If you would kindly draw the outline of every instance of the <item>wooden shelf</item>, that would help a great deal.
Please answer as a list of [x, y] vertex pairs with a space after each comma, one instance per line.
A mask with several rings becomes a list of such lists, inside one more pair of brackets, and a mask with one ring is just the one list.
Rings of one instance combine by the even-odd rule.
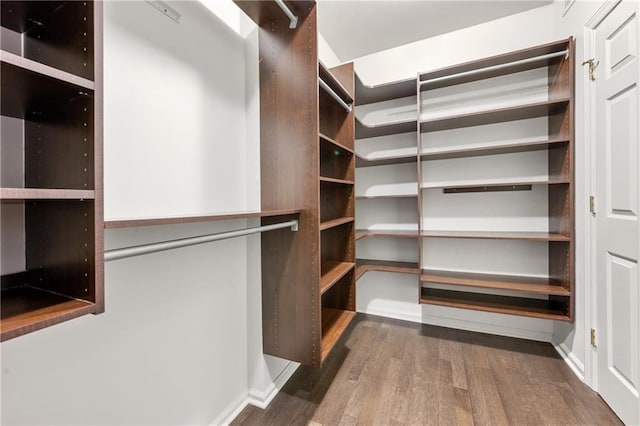
[[422, 287], [421, 292], [421, 296], [420, 303], [475, 310], [490, 312], [523, 316], [555, 320], [570, 321], [567, 311], [568, 307], [560, 303], [546, 300], [513, 297], [435, 289]]
[[412, 262], [390, 261], [384, 260], [362, 259], [356, 259], [356, 281], [365, 273], [371, 271], [391, 272], [398, 273], [404, 273], [418, 275], [421, 273], [417, 262]]
[[324, 222], [321, 222], [319, 227], [320, 231], [323, 231], [329, 229], [349, 223], [355, 222], [353, 217], [343, 217], [341, 218], [340, 218]]
[[356, 240], [367, 237], [389, 237], [412, 238], [418, 238], [418, 231], [406, 230], [356, 230]]
[[183, 216], [152, 218], [111, 219], [104, 222], [105, 228], [121, 228], [176, 224], [187, 223], [193, 223], [215, 221], [245, 219], [297, 215], [302, 211], [298, 209], [292, 209], [288, 210], [268, 210], [257, 212], [238, 212], [218, 213], [209, 215]]
[[25, 200], [30, 199], [34, 200], [39, 199], [67, 199], [74, 200], [89, 199], [94, 199], [95, 195], [95, 192], [91, 190], [56, 189], [36, 188], [0, 188], [0, 199], [5, 200]]
[[462, 114], [429, 120], [421, 121], [420, 126], [420, 131], [424, 132], [437, 131], [483, 125], [547, 116], [557, 114], [566, 108], [569, 103], [570, 99], [566, 97], [563, 98], [509, 107], [475, 112], [466, 114]]
[[349, 153], [353, 154], [353, 149], [349, 148], [346, 146], [327, 136], [321, 133], [320, 132], [319, 136], [321, 143], [326, 142], [324, 143], [328, 143], [332, 145], [336, 148], [343, 150]]
[[561, 58], [543, 59], [535, 60], [527, 63], [494, 70], [480, 71], [471, 75], [464, 75], [456, 77], [456, 74], [465, 73], [469, 71], [481, 70], [485, 68], [516, 62], [526, 59], [535, 58], [552, 53], [559, 52], [569, 49], [570, 39], [559, 41], [541, 45], [516, 51], [464, 63], [420, 74], [419, 79], [421, 82], [442, 77], [452, 77], [442, 81], [424, 84], [421, 85], [421, 91], [429, 90], [481, 80], [489, 78], [513, 74], [520, 72], [548, 66], [559, 62]]
[[354, 185], [355, 182], [352, 180], [347, 180], [328, 177], [320, 176], [319, 179], [320, 182], [323, 183], [339, 184], [346, 185]]
[[353, 311], [332, 309], [330, 308], [322, 308], [322, 329], [321, 352], [322, 361], [324, 360], [354, 318], [356, 313]]
[[562, 296], [570, 296], [570, 292], [566, 289], [559, 285], [554, 285], [551, 279], [547, 278], [519, 276], [512, 276], [452, 271], [423, 269], [420, 278], [421, 282], [459, 285], [471, 287], [521, 291], [531, 293]]
[[540, 241], [548, 241], [569, 242], [571, 237], [557, 233], [537, 232], [512, 232], [490, 231], [438, 231], [434, 230], [430, 231], [426, 230], [421, 233], [421, 237], [446, 238], [481, 239], [498, 239], [517, 240]]
[[364, 200], [365, 199], [387, 199], [410, 198], [417, 198], [417, 194], [384, 194], [382, 195], [356, 195], [356, 199]]
[[487, 182], [467, 183], [463, 183], [457, 184], [452, 182], [433, 184], [426, 184], [421, 186], [421, 190], [440, 189], [444, 189], [448, 191], [453, 192], [460, 190], [460, 192], [479, 192], [485, 190], [489, 191], [494, 190], [510, 190], [508, 188], [537, 185], [548, 185], [569, 184], [569, 179], [548, 179], [546, 180], [512, 181], [485, 183]]
[[326, 261], [322, 263], [322, 267], [320, 285], [320, 294], [324, 293], [328, 290], [355, 267], [355, 263], [351, 262], [328, 262]]
[[3, 290], [0, 297], [1, 302], [0, 341], [3, 341], [90, 313], [95, 312], [95, 304], [87, 301], [70, 298], [54, 293], [26, 286]]
[[564, 138], [555, 138], [557, 139], [544, 140], [521, 143], [515, 143], [487, 146], [482, 146], [462, 148], [456, 148], [441, 150], [433, 150], [429, 152], [423, 152], [420, 156], [421, 161], [448, 159], [461, 158], [490, 155], [536, 151], [549, 149], [554, 146], [560, 146], [568, 143], [568, 139]]
[[367, 167], [402, 164], [413, 163], [417, 163], [417, 156], [415, 153], [410, 155], [406, 155], [390, 156], [380, 157], [373, 159], [367, 159], [363, 157], [356, 155], [356, 168]]
[[0, 62], [8, 64], [26, 71], [35, 73], [67, 83], [71, 84], [93, 91], [95, 88], [95, 83], [92, 81], [47, 65], [4, 51], [0, 50]]
[[343, 101], [348, 104], [352, 104], [354, 101], [351, 95], [343, 85], [338, 81], [327, 67], [320, 61], [318, 69], [319, 73], [319, 78], [323, 80], [328, 86], [336, 92]]
[[416, 95], [417, 80], [415, 77], [377, 85], [367, 85], [363, 83], [360, 77], [356, 73], [355, 82], [355, 91], [356, 105], [363, 105], [397, 99]]
[[406, 120], [401, 120], [393, 122], [377, 124], [372, 126], [367, 125], [363, 123], [356, 117], [355, 122], [356, 123], [355, 130], [355, 139], [361, 139], [405, 133], [416, 132], [418, 127], [417, 118]]
[[[6, 62], [2, 61], [0, 65], [0, 72], [2, 76], [2, 87], [1, 110], [2, 115], [21, 119], [29, 118], [34, 110], [55, 111], [62, 106], [66, 108], [69, 103], [84, 98], [90, 99], [93, 95], [93, 91], [79, 85], [73, 84], [63, 80]], [[3, 52], [3, 57], [10, 55]], [[60, 71], [58, 77], [64, 72]], [[22, 61], [17, 61], [24, 65]]]

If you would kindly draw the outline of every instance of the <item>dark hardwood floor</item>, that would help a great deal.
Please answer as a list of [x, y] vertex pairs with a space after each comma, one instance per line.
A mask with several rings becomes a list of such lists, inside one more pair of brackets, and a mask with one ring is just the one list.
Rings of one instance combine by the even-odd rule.
[[301, 366], [265, 411], [249, 405], [234, 421], [232, 425], [335, 425], [339, 424], [390, 425], [440, 424], [445, 425], [558, 425], [563, 424], [599, 425], [622, 424], [599, 397], [576, 377], [550, 344], [436, 327], [359, 314], [320, 370]]

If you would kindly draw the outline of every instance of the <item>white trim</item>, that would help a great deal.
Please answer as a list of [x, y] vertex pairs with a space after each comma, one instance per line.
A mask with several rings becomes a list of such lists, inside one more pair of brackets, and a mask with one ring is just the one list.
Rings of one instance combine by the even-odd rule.
[[289, 362], [268, 387], [265, 391], [254, 389], [250, 389], [247, 394], [236, 399], [223, 410], [221, 414], [216, 417], [210, 424], [210, 426], [225, 426], [230, 424], [242, 411], [248, 405], [253, 405], [261, 409], [265, 409], [284, 385], [295, 372], [301, 364], [294, 362]]
[[546, 342], [550, 343], [552, 340], [552, 330], [547, 332], [543, 331], [517, 328], [491, 323], [481, 323], [483, 322], [464, 320], [448, 316], [413, 314], [405, 312], [373, 308], [363, 312], [371, 315], [375, 315], [390, 318], [431, 325], [496, 335]]
[[296, 371], [300, 364], [295, 362], [289, 362], [282, 371], [267, 388], [266, 390], [253, 389], [249, 389], [247, 399], [247, 403], [262, 409], [265, 409], [286, 383], [289, 379]]
[[554, 344], [554, 347], [558, 353], [581, 381], [585, 381], [584, 369], [584, 365], [569, 349], [563, 342], [558, 345]]

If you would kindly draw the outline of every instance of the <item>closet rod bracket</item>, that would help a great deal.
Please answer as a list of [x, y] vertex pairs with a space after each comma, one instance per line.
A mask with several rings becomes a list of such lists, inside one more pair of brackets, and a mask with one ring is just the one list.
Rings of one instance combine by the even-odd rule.
[[279, 7], [287, 16], [290, 20], [290, 23], [289, 28], [294, 30], [297, 26], [298, 21], [298, 17], [294, 14], [284, 2], [283, 0], [274, 0], [275, 2]]

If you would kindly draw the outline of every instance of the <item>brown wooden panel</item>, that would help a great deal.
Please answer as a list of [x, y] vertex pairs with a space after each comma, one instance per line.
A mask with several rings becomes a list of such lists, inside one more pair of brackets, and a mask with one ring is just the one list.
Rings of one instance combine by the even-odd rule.
[[323, 263], [321, 268], [322, 272], [322, 276], [320, 284], [320, 292], [321, 294], [327, 291], [345, 275], [349, 272], [355, 267], [355, 263], [351, 262], [330, 262], [328, 261]]
[[544, 300], [464, 292], [437, 289], [422, 287], [421, 303], [453, 307], [499, 313], [558, 320], [569, 321], [569, 314], [568, 310], [569, 302], [568, 298], [562, 298], [562, 302], [554, 300]]
[[6, 340], [84, 315], [95, 312], [96, 306], [90, 302], [70, 298], [57, 294], [27, 286], [2, 291], [1, 298], [0, 342]]
[[360, 278], [365, 273], [371, 271], [391, 272], [400, 273], [406, 273], [418, 275], [420, 274], [420, 269], [417, 262], [406, 262], [382, 260], [364, 259], [356, 259], [356, 280]]
[[329, 142], [321, 137], [320, 140], [320, 176], [347, 180], [352, 182], [355, 178], [354, 167], [354, 157], [353, 153], [333, 143]]
[[320, 189], [320, 221], [324, 222], [344, 217], [355, 217], [355, 212], [354, 189], [353, 185], [342, 184], [325, 182], [321, 182]]
[[[301, 209], [298, 232], [283, 230], [262, 234], [262, 254], [263, 348], [265, 353], [311, 365], [319, 365], [321, 361], [320, 347], [321, 325], [319, 288], [320, 273], [319, 248], [319, 192], [318, 175], [319, 171], [317, 26], [315, 5], [311, 2], [286, 2], [294, 7], [300, 18], [297, 29], [289, 30], [289, 20], [273, 2], [237, 2], [244, 11], [249, 10], [261, 25], [259, 42], [260, 66], [261, 154], [261, 210]], [[284, 219], [263, 218], [263, 225], [279, 222]]]
[[355, 262], [355, 255], [354, 251], [355, 243], [353, 237], [353, 222], [349, 222], [342, 225], [324, 230], [321, 234], [321, 259], [322, 263], [328, 262]]
[[30, 285], [71, 297], [95, 302], [95, 269], [94, 256], [95, 250], [94, 201], [48, 201], [25, 201], [26, 261], [26, 268], [34, 275]]
[[32, 26], [24, 33], [23, 42], [24, 56], [34, 60], [92, 80], [94, 79], [94, 35], [93, 31], [94, 9], [94, 1], [65, 1], [51, 13], [43, 18], [41, 24]]
[[346, 104], [353, 104], [353, 63], [347, 63], [334, 68], [330, 70], [321, 62], [319, 62], [319, 78], [327, 84]]
[[466, 286], [470, 287], [520, 291], [539, 294], [568, 296], [571, 294], [554, 279], [537, 277], [511, 276], [454, 271], [434, 270], [423, 270], [420, 278], [421, 282], [425, 282]]
[[322, 356], [322, 360], [324, 360], [347, 328], [355, 316], [355, 312], [347, 310], [343, 310], [324, 308], [323, 313], [322, 346], [321, 350]]

